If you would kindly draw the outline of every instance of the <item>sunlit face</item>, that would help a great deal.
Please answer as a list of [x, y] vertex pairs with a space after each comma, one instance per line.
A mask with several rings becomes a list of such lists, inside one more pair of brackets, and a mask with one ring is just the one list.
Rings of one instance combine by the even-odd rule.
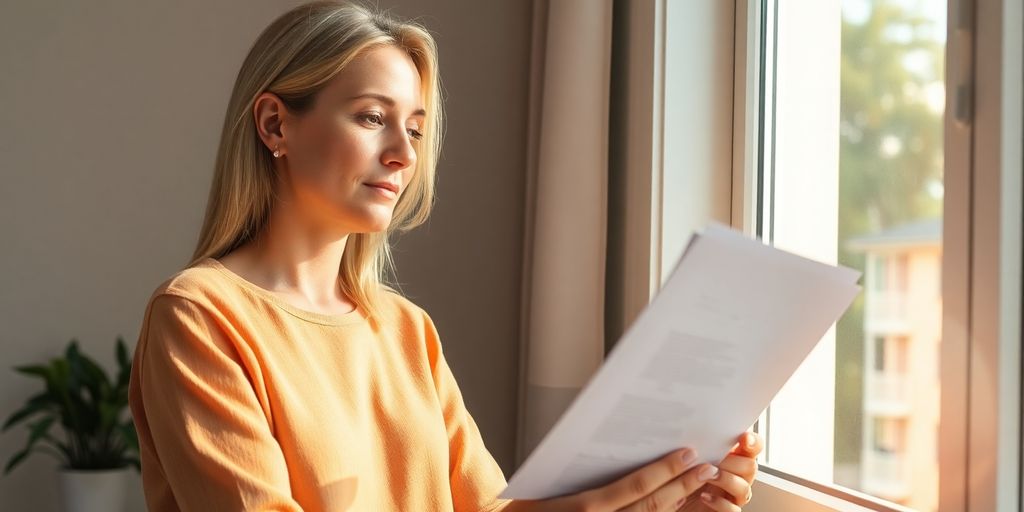
[[413, 176], [425, 114], [422, 102], [420, 78], [414, 63], [405, 51], [390, 45], [367, 50], [358, 56], [320, 91], [311, 109], [297, 117], [285, 112], [280, 130], [284, 156], [276, 161], [279, 171], [283, 171], [281, 186], [300, 212], [314, 222], [320, 222], [348, 233], [376, 232], [385, 230], [390, 223], [396, 203]]

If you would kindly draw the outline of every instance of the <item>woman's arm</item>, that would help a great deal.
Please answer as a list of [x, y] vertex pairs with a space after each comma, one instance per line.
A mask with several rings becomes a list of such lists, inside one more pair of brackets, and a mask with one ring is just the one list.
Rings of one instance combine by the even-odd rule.
[[466, 407], [459, 387], [446, 361], [436, 328], [426, 312], [422, 312], [422, 328], [435, 389], [444, 419], [449, 441], [449, 483], [455, 512], [505, 511], [512, 500], [497, 499], [497, 496], [507, 484], [503, 472], [486, 447], [476, 424]]
[[145, 330], [137, 348], [130, 387], [130, 405], [139, 430], [143, 478], [149, 509], [158, 512], [169, 510], [268, 510], [295, 512], [302, 509], [291, 495], [288, 472], [283, 455], [239, 354], [210, 313], [192, 301], [175, 295], [159, 295], [151, 304]]

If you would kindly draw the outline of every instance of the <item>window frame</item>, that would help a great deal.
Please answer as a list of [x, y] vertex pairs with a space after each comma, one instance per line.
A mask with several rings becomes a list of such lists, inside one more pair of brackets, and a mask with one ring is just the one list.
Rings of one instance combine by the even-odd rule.
[[[941, 290], [944, 308], [941, 360], [940, 486], [939, 511], [1020, 510], [1021, 501], [1021, 245], [1021, 130], [1021, 63], [1024, 52], [1020, 34], [1021, 8], [1018, 0], [948, 0], [946, 84], [948, 89], [945, 143], [944, 257]], [[756, 163], [772, 157], [773, 147], [756, 144], [774, 114], [760, 100], [772, 78], [758, 59], [766, 28], [767, 0], [735, 0], [722, 9], [732, 9], [729, 18], [701, 3], [680, 28], [669, 14], [668, 0], [616, 1], [617, 29], [625, 27], [626, 41], [616, 39], [620, 54], [627, 57], [629, 73], [613, 78], [613, 124], [621, 123], [624, 140], [612, 139], [612, 174], [621, 175], [622, 197], [612, 194], [616, 213], [623, 218], [624, 239], [610, 238], [611, 259], [623, 262], [608, 306], [609, 336], [630, 323], [659, 288], [664, 272], [678, 256], [667, 250], [667, 239], [687, 236], [692, 229], [714, 219], [752, 233], [762, 219], [759, 191], [768, 182]], [[816, 483], [762, 465], [748, 511], [779, 510], [907, 510], [872, 497]], [[706, 46], [678, 52], [665, 34], [698, 26], [708, 43], [732, 45], [733, 60], [727, 68], [696, 69], [683, 80], [667, 69], [679, 56], [700, 63]], [[666, 93], [699, 95], [723, 86], [731, 89], [734, 104], [713, 114], [733, 121], [724, 127], [702, 114], [666, 123]], [[711, 137], [731, 139], [731, 158], [720, 157], [693, 166], [665, 158], [667, 145], [707, 143], [707, 137], [683, 141], [674, 138], [684, 121], [695, 134], [712, 127]], [[690, 183], [731, 183], [729, 189], [687, 189], [680, 180], [664, 179], [673, 172], [688, 172]], [[698, 205], [667, 219], [665, 201], [689, 200], [699, 195]], [[989, 480], [969, 477], [984, 474], [997, 475]]]

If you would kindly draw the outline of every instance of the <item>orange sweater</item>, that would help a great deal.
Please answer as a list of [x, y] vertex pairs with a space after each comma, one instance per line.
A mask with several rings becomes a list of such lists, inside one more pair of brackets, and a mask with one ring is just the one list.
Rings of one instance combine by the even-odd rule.
[[484, 444], [444, 358], [435, 327], [424, 310], [395, 293], [385, 293], [385, 323], [374, 333], [361, 308], [349, 314], [332, 315], [302, 310], [233, 273], [211, 257], [161, 283], [149, 301], [134, 358], [130, 387], [130, 405], [139, 433], [144, 491], [150, 511], [404, 511], [499, 511], [510, 503], [496, 498], [507, 482]]

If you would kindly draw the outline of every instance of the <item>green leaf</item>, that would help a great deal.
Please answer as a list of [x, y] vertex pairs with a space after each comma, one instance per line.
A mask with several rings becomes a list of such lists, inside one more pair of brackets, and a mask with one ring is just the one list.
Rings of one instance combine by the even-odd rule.
[[14, 370], [25, 375], [42, 377], [45, 380], [49, 381], [51, 372], [50, 368], [44, 365], [27, 365], [25, 366], [18, 366], [14, 367]]
[[58, 359], [51, 361], [52, 379], [52, 387], [51, 392], [58, 398], [59, 408], [62, 425], [70, 431], [75, 432], [79, 431], [81, 423], [77, 409], [72, 399], [73, 393], [70, 387], [71, 380], [69, 364], [66, 359]]
[[47, 440], [57, 447], [64, 456], [67, 462], [73, 459], [73, 452], [70, 447], [70, 446], [65, 443], [59, 441], [50, 437], [47, 437]]
[[4, 473], [5, 475], [10, 472], [13, 468], [25, 459], [26, 456], [31, 453], [43, 453], [52, 456], [65, 465], [69, 459], [66, 458], [66, 452], [62, 457], [62, 453], [54, 451], [52, 447], [47, 446], [28, 446], [13, 456], [10, 460], [5, 468]]
[[110, 430], [115, 427], [119, 418], [120, 408], [113, 404], [107, 402], [98, 403], [99, 413], [99, 427], [103, 430]]
[[74, 394], [78, 394], [83, 383], [83, 373], [84, 373], [82, 360], [77, 342], [73, 340], [67, 347], [65, 355], [65, 359], [68, 368], [69, 384], [69, 390]]
[[131, 363], [131, 359], [129, 355], [128, 356], [128, 351], [123, 337], [118, 336], [116, 342], [116, 352], [117, 360], [121, 368], [130, 367]]
[[52, 394], [48, 389], [30, 398], [27, 403], [31, 405], [43, 405], [51, 407], [59, 405], [59, 399]]
[[76, 338], [72, 338], [67, 346], [65, 350], [65, 358], [69, 360], [73, 358], [73, 354], [77, 354], [79, 351], [78, 341]]
[[71, 421], [76, 431], [84, 436], [89, 436], [94, 434], [99, 427], [101, 420], [101, 412], [99, 408], [87, 402], [81, 394], [75, 394], [73, 393], [68, 395], [68, 409]]
[[139, 451], [139, 445], [137, 431], [132, 420], [129, 420], [119, 426], [119, 430], [128, 447], [136, 453]]
[[89, 393], [92, 403], [96, 404], [108, 399], [112, 391], [112, 385], [109, 378], [104, 370], [93, 360], [84, 354], [76, 353], [72, 368], [74, 370], [79, 381]]
[[56, 358], [51, 361], [50, 370], [51, 381], [47, 383], [49, 384], [56, 395], [61, 396], [67, 393], [69, 388], [72, 387], [70, 381], [70, 369], [67, 359]]
[[34, 404], [30, 403], [21, 409], [12, 414], [6, 421], [0, 431], [5, 431], [12, 426], [28, 418], [35, 414], [48, 410], [47, 406], [40, 404]]
[[117, 389], [127, 389], [130, 378], [132, 359], [129, 354], [123, 338], [119, 335], [117, 339], [116, 353], [119, 366], [119, 370], [116, 385]]
[[49, 429], [55, 420], [56, 418], [52, 416], [48, 416], [30, 425], [30, 434], [28, 442], [29, 447], [33, 446], [41, 439], [47, 438], [49, 435]]
[[31, 447], [26, 447], [26, 448], [15, 454], [9, 461], [5, 467], [4, 472], [5, 475], [9, 473], [12, 469], [23, 461], [31, 451]]

